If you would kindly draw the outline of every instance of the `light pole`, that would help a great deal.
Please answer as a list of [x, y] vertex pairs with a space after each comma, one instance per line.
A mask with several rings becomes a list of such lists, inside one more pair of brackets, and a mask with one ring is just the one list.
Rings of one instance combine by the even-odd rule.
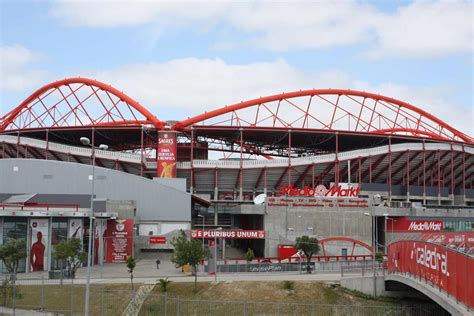
[[367, 212], [363, 214], [366, 216], [367, 216], [371, 217], [372, 221], [372, 248], [373, 256], [372, 260], [373, 276], [373, 295], [375, 298], [376, 294], [376, 277], [375, 268], [376, 264], [375, 263], [376, 245], [375, 234], [376, 224], [375, 217], [372, 209], [372, 214]]
[[202, 247], [203, 251], [205, 247], [204, 245], [205, 241], [204, 237], [205, 225], [205, 219], [204, 215], [199, 214], [196, 216], [201, 217], [202, 217]]
[[394, 241], [393, 240], [393, 232], [395, 219], [387, 217], [390, 215], [388, 213], [384, 213], [385, 221], [389, 220], [392, 221], [391, 226], [391, 235], [390, 242]]
[[[214, 264], [215, 266], [214, 281], [217, 282], [217, 232], [215, 232], [214, 250]], [[222, 227], [219, 227], [214, 230], [216, 231], [221, 231], [222, 229]]]
[[[88, 255], [87, 264], [86, 294], [85, 300], [84, 315], [89, 315], [90, 290], [90, 280], [92, 261], [92, 241], [94, 232], [93, 223], [93, 202], [94, 196], [95, 174], [95, 146], [91, 142], [89, 138], [85, 137], [81, 137], [80, 140], [81, 143], [86, 146], [90, 146], [92, 151], [92, 184], [90, 204], [89, 225]], [[98, 149], [104, 150], [108, 150], [108, 145], [101, 144]]]

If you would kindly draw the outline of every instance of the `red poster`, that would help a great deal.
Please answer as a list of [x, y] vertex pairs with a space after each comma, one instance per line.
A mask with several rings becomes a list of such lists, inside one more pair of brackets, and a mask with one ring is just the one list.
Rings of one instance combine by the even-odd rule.
[[176, 140], [176, 132], [158, 132], [157, 160], [157, 176], [163, 178], [176, 178], [177, 147]]
[[[418, 219], [416, 220], [411, 220], [405, 217], [393, 217], [393, 231], [396, 232], [439, 232], [443, 231], [443, 220], [423, 220]], [[387, 231], [390, 231], [392, 229], [392, 225], [391, 221], [387, 221]]]
[[107, 224], [107, 228], [104, 234], [106, 253], [106, 262], [125, 262], [128, 256], [132, 256], [133, 234], [133, 219], [128, 219], [126, 220], [109, 220]]
[[149, 239], [149, 244], [165, 244], [167, 240], [165, 236], [150, 236]]
[[206, 238], [212, 239], [217, 238], [240, 239], [265, 239], [265, 231], [261, 230], [191, 230], [191, 237], [199, 239]]

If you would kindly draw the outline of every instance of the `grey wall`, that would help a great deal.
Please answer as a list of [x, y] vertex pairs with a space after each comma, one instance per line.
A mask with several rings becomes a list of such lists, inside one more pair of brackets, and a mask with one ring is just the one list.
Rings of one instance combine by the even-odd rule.
[[[364, 242], [370, 246], [372, 243], [371, 217], [364, 215], [364, 212], [371, 212], [370, 203], [368, 208], [356, 207], [347, 208], [339, 207], [301, 207], [267, 206], [267, 214], [264, 218], [264, 228], [268, 233], [265, 243], [265, 256], [272, 257], [277, 256], [277, 248], [278, 244], [294, 244], [297, 237], [304, 235], [313, 236], [319, 239], [340, 236], [353, 238]], [[349, 256], [352, 249], [352, 244], [345, 242], [332, 242], [327, 244], [325, 248], [327, 255], [341, 255], [341, 248], [347, 248]], [[353, 254], [369, 254], [368, 250], [357, 245]], [[289, 232], [287, 227], [293, 228]]]
[[[191, 195], [176, 189], [142, 177], [110, 169], [95, 167], [96, 178], [94, 191], [96, 199], [129, 200], [136, 200], [137, 216], [142, 220], [191, 221]], [[27, 159], [0, 159], [0, 195], [7, 194], [22, 194], [26, 193], [80, 195], [91, 195], [91, 181], [88, 176], [92, 174], [92, 167], [88, 165], [67, 162]]]

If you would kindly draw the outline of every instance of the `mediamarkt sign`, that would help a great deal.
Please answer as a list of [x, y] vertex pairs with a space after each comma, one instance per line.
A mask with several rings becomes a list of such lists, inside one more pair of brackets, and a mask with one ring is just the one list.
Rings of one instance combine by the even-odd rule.
[[199, 239], [200, 238], [207, 238], [211, 239], [218, 238], [241, 239], [265, 239], [265, 231], [261, 230], [191, 230], [191, 237]]
[[[394, 217], [393, 227], [393, 231], [400, 232], [438, 232], [443, 231], [443, 220], [437, 220], [425, 219], [427, 220], [419, 219], [414, 219], [412, 220], [406, 217]], [[390, 230], [392, 227], [387, 223], [387, 230]]]
[[306, 186], [299, 188], [294, 188], [293, 185], [280, 187], [280, 191], [276, 192], [276, 196], [283, 196], [306, 197], [358, 197], [361, 190], [360, 188], [344, 188], [340, 185], [333, 185], [328, 189], [323, 185], [321, 184], [313, 188]]

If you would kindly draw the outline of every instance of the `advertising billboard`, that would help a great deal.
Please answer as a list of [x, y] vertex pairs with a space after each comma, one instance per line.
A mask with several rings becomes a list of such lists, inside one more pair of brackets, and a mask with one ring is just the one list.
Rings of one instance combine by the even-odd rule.
[[30, 267], [32, 272], [48, 270], [48, 248], [49, 242], [48, 238], [49, 234], [49, 219], [41, 218], [43, 219], [31, 219], [30, 221], [31, 235], [29, 255]]
[[474, 258], [445, 246], [426, 242], [416, 241], [400, 241], [389, 244], [388, 251], [388, 272], [393, 273], [402, 272], [417, 278], [421, 278], [427, 281], [431, 284], [443, 290], [460, 301], [472, 308], [474, 307], [474, 273], [472, 273], [472, 267], [474, 267]]
[[159, 131], [158, 134], [157, 159], [157, 175], [162, 178], [175, 178], [176, 176], [177, 148], [176, 140], [176, 133], [167, 131], [163, 132]]

